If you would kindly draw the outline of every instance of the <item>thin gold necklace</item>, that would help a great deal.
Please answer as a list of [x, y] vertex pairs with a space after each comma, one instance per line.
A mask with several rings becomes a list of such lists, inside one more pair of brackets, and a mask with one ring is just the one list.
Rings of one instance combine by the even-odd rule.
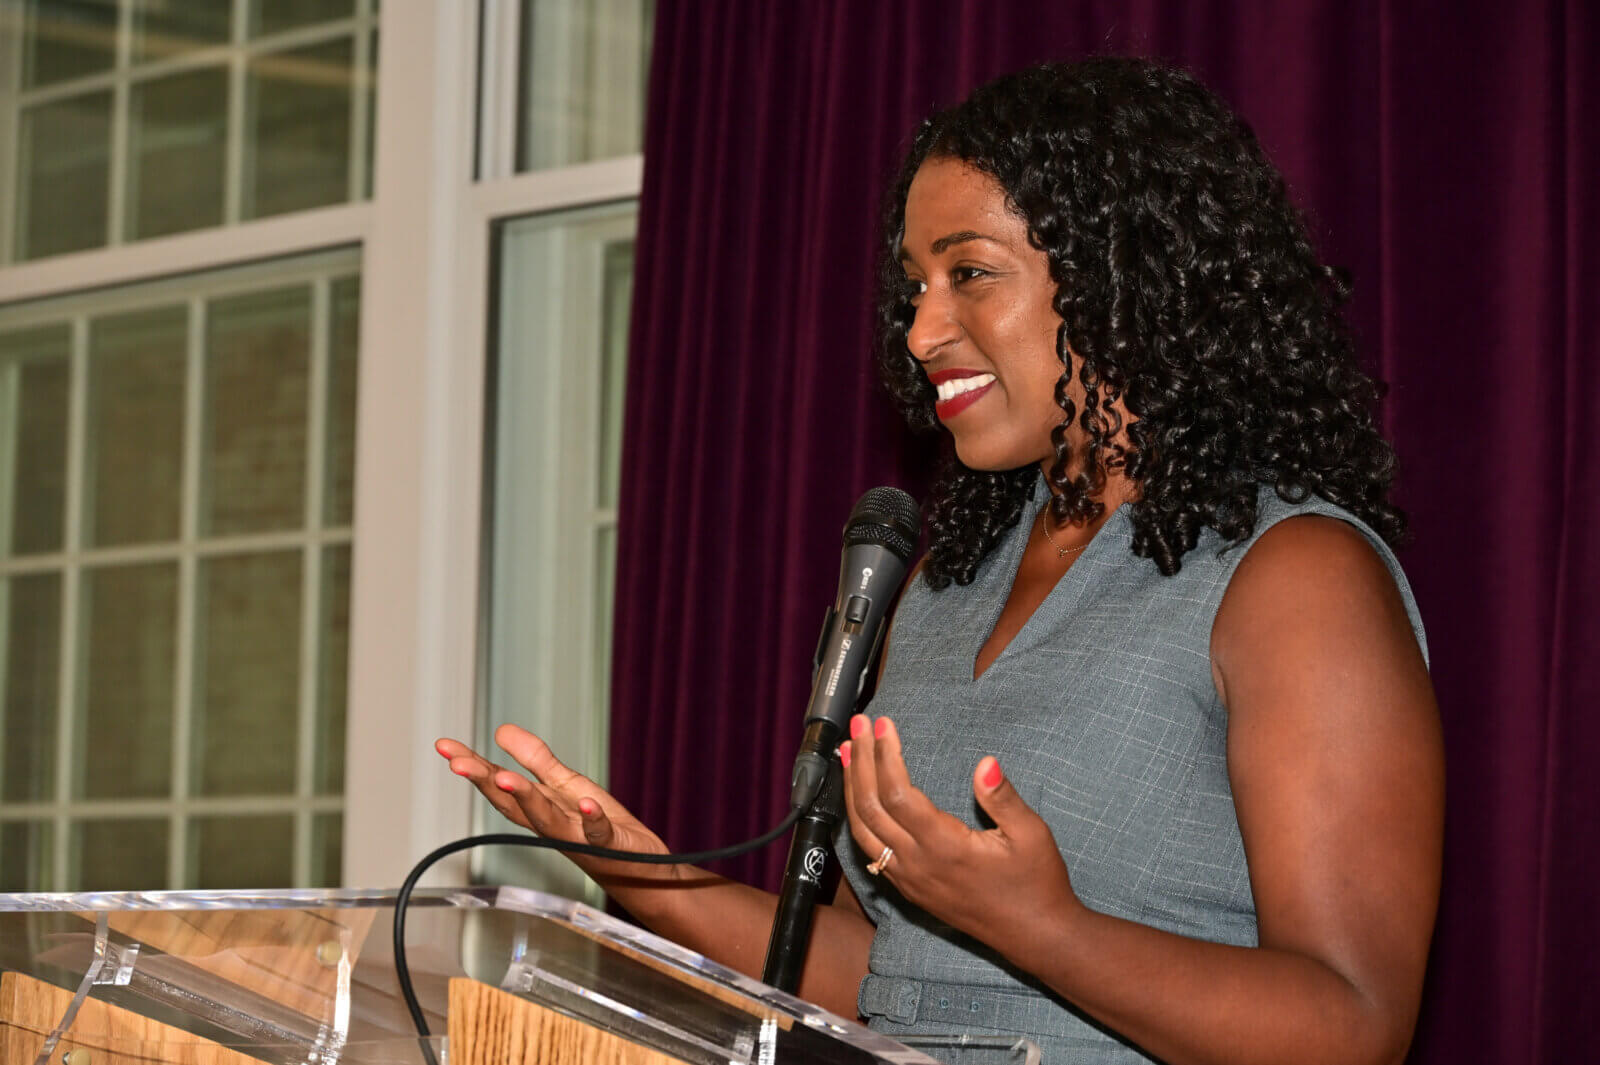
[[1087, 548], [1092, 540], [1079, 545], [1063, 548], [1056, 544], [1049, 531], [1047, 518], [1048, 506], [1040, 509], [1040, 522], [1041, 528], [1049, 545], [1057, 552], [1058, 560], [1066, 557], [1070, 554], [1081, 552]]

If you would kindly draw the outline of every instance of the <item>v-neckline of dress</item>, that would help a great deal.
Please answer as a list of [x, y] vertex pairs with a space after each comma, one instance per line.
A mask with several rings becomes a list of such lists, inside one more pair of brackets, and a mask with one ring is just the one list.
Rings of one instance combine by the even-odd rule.
[[1106, 549], [1103, 545], [1115, 535], [1109, 531], [1127, 520], [1124, 512], [1128, 504], [1120, 504], [1105, 520], [1085, 548], [1062, 574], [1021, 625], [980, 674], [977, 670], [977, 661], [992, 635], [1010, 599], [1031, 534], [1031, 527], [1049, 494], [1041, 475], [1033, 487], [1016, 524], [1007, 533], [999, 555], [995, 558], [994, 579], [1004, 582], [1003, 594], [994, 602], [968, 658], [970, 683], [978, 684], [1017, 648], [1026, 646], [1025, 638], [1036, 636], [1039, 626], [1043, 624], [1040, 618], [1055, 602], [1068, 594], [1064, 589], [1075, 589], [1074, 596], [1080, 596], [1089, 578], [1090, 560], [1097, 562]]

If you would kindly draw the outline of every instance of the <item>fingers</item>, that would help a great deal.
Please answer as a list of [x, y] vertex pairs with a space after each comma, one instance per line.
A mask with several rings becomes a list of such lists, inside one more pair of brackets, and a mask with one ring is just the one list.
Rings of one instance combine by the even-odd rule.
[[876, 858], [882, 851], [884, 844], [870, 829], [860, 811], [856, 797], [859, 786], [858, 774], [852, 771], [854, 760], [853, 741], [846, 741], [840, 748], [841, 762], [845, 769], [845, 797], [847, 814], [851, 827], [851, 835], [868, 859]]
[[474, 755], [472, 749], [459, 741], [446, 737], [442, 737], [436, 741], [435, 748], [437, 752], [447, 759], [462, 756]]
[[880, 803], [888, 815], [914, 835], [930, 818], [939, 816], [937, 809], [924, 793], [912, 785], [905, 764], [898, 730], [891, 719], [881, 716], [873, 724], [874, 775]]
[[[571, 820], [545, 788], [521, 775], [501, 768], [492, 775], [492, 787], [499, 791], [501, 801], [509, 800], [522, 816], [511, 818], [541, 834], [562, 837], [565, 833], [560, 830]], [[500, 802], [495, 802], [496, 807], [503, 809]]]
[[582, 830], [586, 841], [594, 846], [611, 847], [615, 845], [615, 832], [612, 824], [599, 803], [595, 799], [587, 797], [579, 800], [577, 806], [581, 821]]
[[494, 777], [505, 770], [479, 755], [469, 747], [453, 739], [444, 738], [436, 742], [435, 750], [448, 761], [451, 771], [471, 782], [501, 815], [524, 828], [532, 828], [526, 816], [511, 794], [497, 785]]
[[984, 756], [974, 769], [973, 780], [975, 799], [994, 823], [1001, 837], [1011, 846], [1020, 846], [1025, 849], [1036, 845], [1056, 849], [1048, 824], [1022, 798], [993, 756]]
[[[874, 857], [887, 845], [902, 853], [912, 843], [911, 836], [899, 818], [909, 805], [904, 789], [910, 788], [900, 756], [897, 736], [890, 739], [893, 748], [886, 754], [881, 754], [882, 740], [893, 731], [886, 718], [880, 718], [876, 726], [864, 715], [855, 715], [850, 724], [849, 763], [846, 772], [846, 799], [854, 834], [864, 850]], [[886, 766], [891, 776], [889, 789], [893, 794], [894, 810], [885, 805], [884, 776]], [[899, 775], [896, 780], [891, 763], [898, 763]], [[910, 789], [918, 797], [927, 802], [926, 797]]]
[[499, 767], [485, 759], [465, 744], [450, 738], [442, 738], [435, 742], [435, 750], [449, 762], [453, 772], [474, 780], [479, 776], [485, 777]]
[[1025, 816], [1030, 820], [1035, 816], [1003, 773], [997, 759], [992, 756], [985, 756], [975, 767], [973, 778], [974, 793], [978, 803], [1003, 833], [1012, 834], [1007, 830], [1018, 828]]
[[446, 738], [435, 743], [436, 751], [448, 760], [451, 771], [469, 780], [500, 814], [514, 823], [543, 835], [564, 836], [570, 834], [560, 830], [560, 826], [575, 819], [555, 793], [546, 786], [490, 761], [458, 741]]
[[543, 769], [543, 780], [534, 780], [490, 762], [459, 741], [445, 738], [434, 744], [439, 754], [448, 759], [452, 771], [470, 780], [503, 817], [546, 837], [574, 839], [580, 834], [585, 841], [598, 846], [613, 846], [617, 831], [599, 799], [589, 794], [575, 799], [545, 781], [553, 779], [567, 785], [578, 782], [588, 785], [587, 779], [565, 767], [534, 734], [514, 726], [502, 726], [496, 736], [517, 761], [536, 774]]
[[518, 726], [509, 723], [500, 725], [495, 732], [496, 743], [521, 765], [532, 773], [538, 780], [557, 788], [565, 787], [572, 779], [582, 779], [581, 775], [564, 765], [538, 736]]

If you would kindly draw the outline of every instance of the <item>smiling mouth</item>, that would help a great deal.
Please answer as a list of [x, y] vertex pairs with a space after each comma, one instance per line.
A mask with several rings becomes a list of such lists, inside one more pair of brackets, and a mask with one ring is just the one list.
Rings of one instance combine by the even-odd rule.
[[991, 372], [947, 377], [942, 374], [933, 375], [944, 379], [931, 381], [934, 385], [937, 396], [935, 415], [942, 420], [948, 420], [973, 404], [991, 388], [997, 378]]
[[935, 385], [939, 403], [946, 403], [965, 393], [980, 389], [994, 382], [996, 375], [989, 373], [978, 374], [978, 375], [946, 380]]

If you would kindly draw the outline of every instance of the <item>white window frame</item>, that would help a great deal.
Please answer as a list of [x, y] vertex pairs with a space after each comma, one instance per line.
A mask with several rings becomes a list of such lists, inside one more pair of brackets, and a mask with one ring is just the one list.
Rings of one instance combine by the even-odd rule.
[[[383, 2], [378, 22], [377, 104], [372, 200], [0, 267], [0, 303], [37, 299], [352, 244], [363, 248], [343, 868], [346, 886], [396, 886], [422, 854], [471, 830], [471, 789], [447, 772], [431, 744], [438, 735], [473, 737], [478, 703], [484, 409], [492, 226], [503, 218], [639, 196], [643, 166], [639, 155], [518, 176], [508, 152], [478, 151], [480, 4], [461, 0]], [[515, 145], [501, 127], [515, 121], [517, 0], [487, 0], [483, 144]], [[425, 883], [465, 883], [468, 861], [460, 855], [436, 866]]]
[[[294, 818], [292, 864], [287, 887], [311, 883], [315, 816], [342, 813], [343, 795], [318, 793], [315, 774], [320, 666], [320, 609], [328, 590], [321, 576], [324, 548], [351, 543], [350, 528], [323, 526], [331, 285], [356, 273], [358, 256], [350, 249], [214, 271], [204, 275], [62, 296], [0, 311], [0, 324], [7, 332], [60, 323], [68, 326], [70, 364], [67, 438], [66, 509], [61, 550], [0, 559], [0, 578], [56, 573], [62, 582], [53, 794], [40, 800], [4, 803], [4, 822], [48, 822], [52, 825], [51, 880], [58, 885], [75, 884], [71, 827], [93, 819], [162, 819], [168, 821], [166, 881], [175, 887], [193, 887], [197, 871], [189, 861], [193, 818], [211, 815], [287, 815]], [[217, 536], [201, 532], [201, 431], [208, 304], [215, 299], [273, 289], [281, 285], [305, 286], [310, 289], [304, 512], [300, 525], [286, 530]], [[294, 791], [276, 796], [209, 796], [196, 794], [191, 746], [195, 714], [197, 592], [202, 562], [286, 550], [299, 553], [301, 563], [298, 718]], [[90, 348], [90, 321], [104, 315], [181, 305], [186, 315], [184, 411], [179, 529], [176, 539], [155, 543], [99, 547], [84, 543]], [[170, 795], [144, 798], [88, 798], [75, 796], [84, 658], [80, 617], [85, 577], [108, 565], [133, 565], [164, 562], [176, 567], [176, 616]], [[0, 500], [0, 522], [11, 525], [4, 498]], [[0, 382], [19, 369], [0, 365]], [[0, 608], [0, 638], [8, 622], [8, 612]], [[0, 383], [0, 395], [15, 393]]]
[[[644, 166], [640, 155], [533, 173], [512, 173], [517, 73], [517, 0], [487, 0], [482, 80], [479, 75], [479, 3], [419, 0], [413, 5], [385, 4], [380, 29], [375, 195], [363, 284], [362, 373], [359, 404], [345, 851], [346, 883], [397, 884], [424, 852], [471, 831], [473, 790], [447, 772], [431, 743], [439, 735], [473, 738], [479, 707], [485, 410], [492, 229], [501, 219], [639, 196]], [[465, 883], [468, 860], [462, 854], [438, 866], [424, 882]]]
[[[353, 68], [360, 74], [370, 68], [372, 30], [378, 23], [373, 0], [357, 0], [350, 16], [251, 38], [246, 31], [250, 0], [232, 0], [231, 40], [133, 66], [129, 61], [133, 45], [132, 4], [119, 3], [115, 61], [110, 70], [70, 81], [22, 90], [0, 117], [0, 267], [13, 261], [18, 203], [24, 192], [13, 179], [17, 173], [20, 130], [18, 117], [23, 108], [98, 91], [112, 93], [108, 158], [109, 179], [106, 240], [104, 246], [76, 254], [86, 256], [125, 244], [132, 139], [130, 135], [130, 99], [134, 88], [176, 73], [224, 68], [229, 84], [224, 153], [223, 226], [237, 226], [242, 212], [247, 111], [246, 92], [249, 64], [256, 57], [350, 39]], [[347, 168], [347, 196], [350, 203], [363, 199], [367, 186], [366, 138], [372, 115], [362, 74], [351, 89], [351, 150]], [[18, 6], [15, 31], [6, 34], [4, 55], [0, 55], [0, 85], [20, 84], [23, 10]]]
[[[531, 730], [550, 744], [566, 765], [606, 786], [608, 768], [610, 605], [597, 599], [613, 561], [618, 507], [602, 495], [607, 399], [607, 310], [614, 292], [606, 287], [607, 250], [616, 245], [634, 246], [637, 201], [624, 200], [508, 220], [499, 226], [496, 352], [489, 372], [493, 381], [492, 450], [485, 458], [494, 497], [485, 508], [485, 626], [478, 740], [489, 747], [494, 726], [506, 720]], [[504, 848], [473, 853], [475, 879], [519, 884], [600, 905], [603, 895], [575, 866], [526, 849]], [[500, 832], [505, 822], [488, 803], [477, 803], [475, 832]]]

